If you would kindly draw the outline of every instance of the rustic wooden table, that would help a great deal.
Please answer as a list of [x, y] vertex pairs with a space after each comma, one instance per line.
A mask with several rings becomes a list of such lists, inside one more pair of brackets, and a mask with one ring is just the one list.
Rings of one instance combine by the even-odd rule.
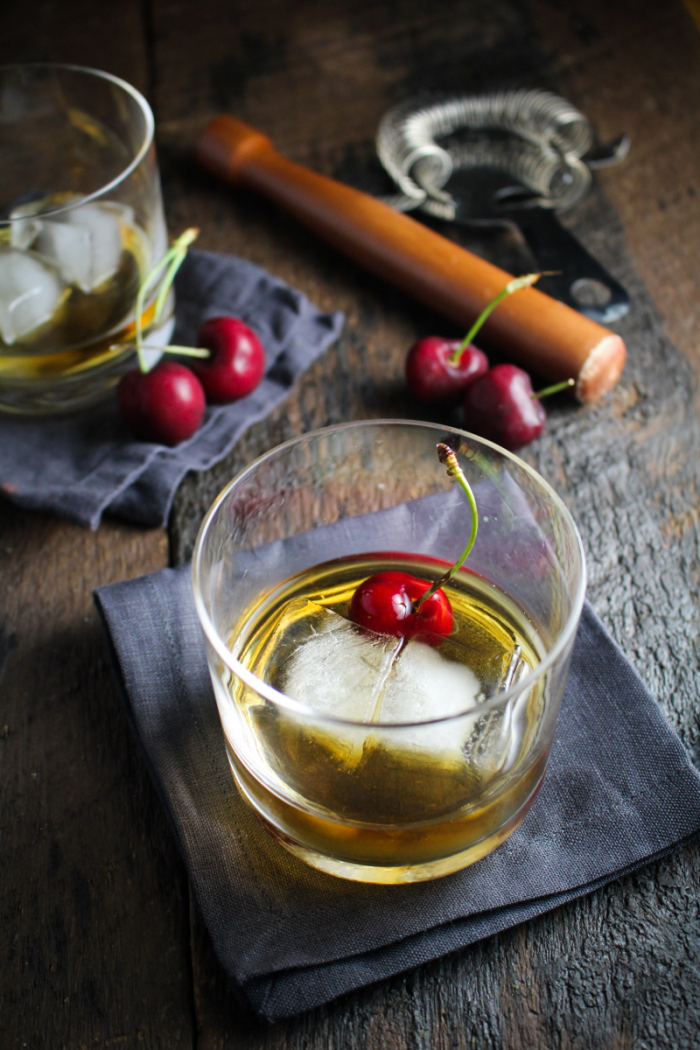
[[[252, 429], [229, 460], [207, 475], [185, 479], [167, 533], [109, 522], [92, 532], [3, 504], [0, 522], [0, 571], [5, 599], [0, 617], [0, 916], [0, 1045], [7, 1050], [98, 1047], [243, 1048], [695, 1047], [700, 1040], [700, 851], [698, 843], [541, 919], [288, 1023], [267, 1026], [237, 1004], [191, 901], [183, 867], [117, 696], [91, 596], [94, 587], [150, 571], [188, 557], [199, 519], [221, 482], [259, 451], [312, 426], [364, 416], [424, 414], [403, 392], [401, 364], [410, 341], [445, 324], [341, 258], [270, 205], [205, 178], [192, 162], [191, 147], [208, 118], [227, 110], [267, 131], [283, 154], [370, 192], [387, 189], [372, 149], [375, 128], [386, 107], [422, 88], [456, 92], [523, 84], [553, 87], [583, 109], [605, 142], [624, 130], [633, 142], [627, 162], [597, 174], [595, 191], [564, 220], [631, 291], [632, 311], [618, 326], [631, 356], [620, 386], [597, 407], [554, 404], [547, 434], [525, 453], [565, 497], [581, 527], [590, 563], [590, 598], [700, 763], [697, 691], [700, 572], [698, 529], [699, 427], [693, 388], [700, 369], [700, 246], [700, 8], [697, 1], [454, 0], [448, 5], [422, 0], [330, 0], [302, 3], [280, 0], [125, 0], [111, 5], [85, 0], [10, 0], [1, 17], [5, 60], [54, 60], [98, 67], [122, 76], [144, 91], [154, 107], [169, 228], [200, 225], [202, 247], [241, 254], [300, 288], [322, 307], [346, 311], [346, 333], [270, 419]], [[516, 271], [529, 267], [523, 247], [510, 239], [461, 235], [462, 242]]]

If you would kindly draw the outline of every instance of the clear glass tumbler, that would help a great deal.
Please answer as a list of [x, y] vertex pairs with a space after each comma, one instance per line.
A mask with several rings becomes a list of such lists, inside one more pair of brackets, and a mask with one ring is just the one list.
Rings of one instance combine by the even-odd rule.
[[[0, 67], [0, 411], [29, 415], [69, 412], [105, 397], [132, 360], [136, 298], [140, 282], [167, 251], [167, 238], [154, 145], [154, 119], [148, 103], [133, 87], [107, 73], [71, 66], [39, 64]], [[172, 331], [173, 299], [156, 327], [153, 321], [156, 285], [142, 311], [142, 324], [149, 344], [164, 344]]]
[[[193, 587], [229, 759], [240, 792], [283, 846], [310, 864], [337, 876], [368, 882], [399, 883], [435, 878], [469, 865], [497, 847], [523, 819], [544, 777], [585, 590], [585, 566], [580, 537], [566, 508], [547, 483], [519, 458], [466, 432], [424, 423], [376, 421], [335, 426], [294, 439], [258, 459], [223, 490], [202, 523], [193, 558]], [[475, 494], [479, 532], [467, 561], [444, 588], [455, 620], [449, 638], [414, 637], [405, 644], [390, 635], [359, 629], [348, 619], [351, 597], [362, 582], [379, 571], [399, 571], [432, 581], [459, 558], [471, 529], [471, 511], [463, 491], [449, 479], [435, 452], [439, 441], [451, 446]]]

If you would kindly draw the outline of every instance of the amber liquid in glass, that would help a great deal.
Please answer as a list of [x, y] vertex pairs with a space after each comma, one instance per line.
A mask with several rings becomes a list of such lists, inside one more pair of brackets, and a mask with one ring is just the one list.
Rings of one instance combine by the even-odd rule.
[[[144, 232], [124, 219], [115, 217], [121, 238], [121, 254], [117, 270], [88, 292], [74, 282], [67, 283], [52, 315], [36, 328], [17, 337], [11, 344], [5, 343], [0, 334], [0, 381], [19, 382], [27, 380], [60, 378], [84, 373], [114, 361], [133, 344], [134, 330], [133, 311], [140, 283], [145, 276], [151, 254]], [[36, 210], [49, 210], [53, 207], [60, 207], [70, 195], [58, 194], [39, 203]], [[11, 249], [8, 227], [0, 231], [0, 251]], [[151, 304], [142, 315], [142, 327], [147, 328], [153, 318], [154, 308]]]
[[[291, 850], [332, 871], [346, 864], [352, 878], [355, 865], [388, 872], [386, 878], [374, 877], [369, 881], [408, 881], [414, 871], [416, 879], [463, 866], [490, 851], [522, 818], [540, 785], [547, 759], [547, 748], [537, 746], [538, 728], [544, 713], [544, 685], [541, 679], [505, 705], [496, 696], [511, 682], [521, 679], [541, 661], [545, 649], [531, 622], [508, 596], [480, 577], [462, 570], [445, 588], [456, 621], [451, 636], [434, 649], [444, 659], [469, 667], [479, 685], [470, 712], [426, 725], [384, 724], [381, 701], [361, 725], [333, 721], [322, 715], [305, 715], [268, 702], [233, 675], [227, 684], [245, 731], [235, 743], [226, 740], [229, 756], [240, 790], [273, 831]], [[400, 569], [431, 580], [441, 573], [434, 563], [386, 555], [350, 558], [318, 565], [262, 597], [231, 636], [231, 647], [242, 665], [284, 694], [296, 650], [322, 629], [324, 609], [346, 617], [354, 589], [368, 576], [387, 569]], [[328, 677], [328, 689], [333, 692], [333, 669], [318, 669]], [[333, 858], [327, 866], [320, 858]]]

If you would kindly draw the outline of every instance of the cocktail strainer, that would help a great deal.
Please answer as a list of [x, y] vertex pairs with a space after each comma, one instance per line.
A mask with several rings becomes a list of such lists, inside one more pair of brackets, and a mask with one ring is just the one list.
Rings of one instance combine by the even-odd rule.
[[604, 324], [623, 316], [630, 303], [626, 292], [559, 222], [554, 212], [574, 207], [585, 195], [591, 184], [591, 169], [620, 162], [629, 150], [629, 139], [623, 135], [607, 146], [598, 145], [591, 125], [581, 112], [555, 93], [522, 89], [452, 98], [434, 96], [407, 100], [387, 111], [376, 134], [379, 159], [401, 191], [387, 201], [400, 211], [419, 209], [435, 218], [472, 225], [518, 225], [542, 271], [556, 271], [547, 277], [547, 291]]

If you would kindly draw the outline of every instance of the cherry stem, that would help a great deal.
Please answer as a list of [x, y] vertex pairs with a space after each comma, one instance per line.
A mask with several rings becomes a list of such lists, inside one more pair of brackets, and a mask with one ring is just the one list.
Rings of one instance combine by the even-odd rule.
[[471, 509], [471, 531], [466, 545], [459, 559], [425, 592], [415, 601], [413, 607], [415, 613], [421, 605], [430, 598], [453, 577], [456, 572], [462, 567], [473, 547], [477, 536], [478, 526], [478, 514], [476, 502], [471, 487], [459, 465], [455, 452], [447, 445], [440, 442], [437, 446], [438, 459], [447, 467], [447, 476], [456, 479], [466, 495]]
[[479, 315], [459, 346], [448, 359], [448, 363], [453, 366], [458, 366], [464, 353], [488, 318], [493, 311], [503, 300], [514, 292], [533, 285], [538, 281], [542, 273], [532, 273], [515, 278], [508, 282], [502, 290], [484, 309]]
[[[142, 343], [141, 347], [142, 351], [151, 350], [161, 353], [171, 353], [176, 355], [204, 359], [211, 357], [211, 351], [201, 348], [197, 348], [175, 345], [176, 344], [160, 345]], [[113, 344], [109, 346], [109, 351], [116, 354], [123, 352], [124, 348], [123, 344]]]
[[575, 381], [572, 377], [568, 379], [549, 386], [532, 394], [531, 397], [534, 400], [542, 399], [571, 387], [575, 385]]
[[[197, 228], [192, 227], [187, 229], [175, 240], [170, 248], [159, 262], [147, 275], [139, 287], [135, 309], [135, 340], [140, 370], [145, 373], [150, 370], [143, 353], [144, 349], [142, 320], [146, 296], [151, 289], [157, 277], [165, 270], [154, 308], [153, 322], [157, 322], [161, 316], [176, 274], [185, 258], [189, 247], [200, 233]], [[181, 353], [183, 348], [178, 348], [176, 352]], [[157, 349], [165, 350], [164, 346]]]
[[147, 344], [143, 344], [143, 349], [149, 349], [160, 350], [167, 353], [172, 353], [181, 356], [186, 356], [204, 359], [211, 357], [211, 351], [203, 348], [198, 348], [169, 344], [165, 346], [150, 346]]

